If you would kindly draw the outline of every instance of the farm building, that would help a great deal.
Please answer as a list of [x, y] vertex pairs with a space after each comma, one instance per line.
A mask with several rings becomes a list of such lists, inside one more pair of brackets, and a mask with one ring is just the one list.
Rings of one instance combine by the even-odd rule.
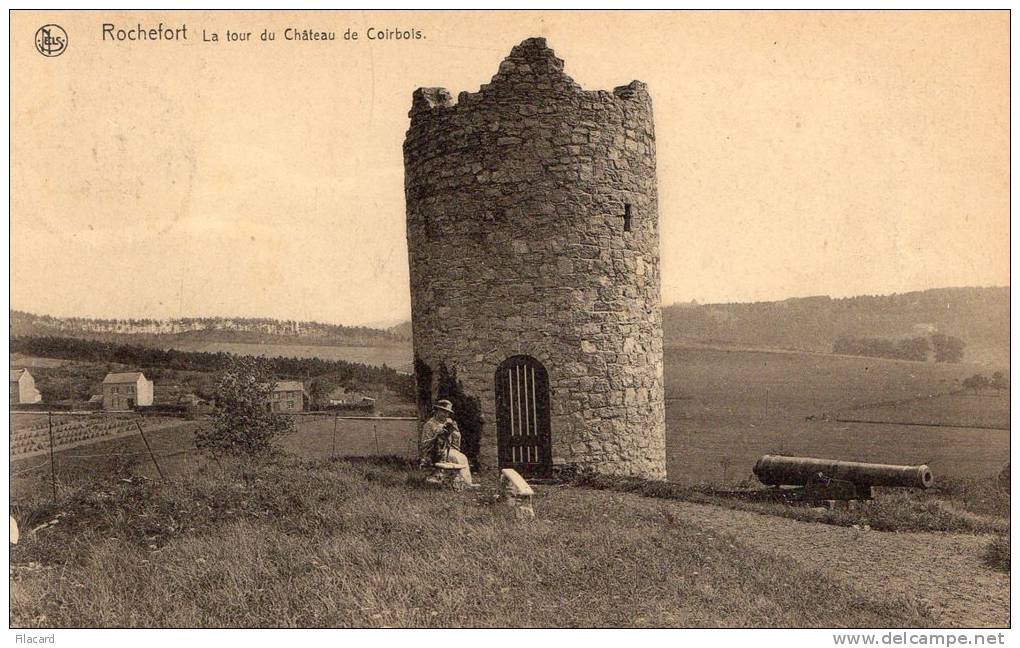
[[137, 406], [149, 406], [153, 404], [154, 389], [153, 382], [147, 379], [142, 372], [115, 372], [107, 374], [103, 382], [103, 410], [130, 410]]
[[9, 396], [11, 405], [39, 403], [42, 399], [41, 394], [35, 386], [35, 382], [34, 378], [27, 369], [12, 369], [9, 373]]
[[330, 392], [328, 398], [328, 405], [333, 406], [356, 406], [369, 407], [374, 406], [376, 399], [355, 391], [349, 391], [343, 387], [339, 387]]
[[269, 404], [271, 411], [278, 412], [301, 411], [304, 407], [304, 400], [305, 392], [303, 383], [300, 381], [277, 381], [274, 386]]
[[490, 81], [474, 93], [462, 92], [456, 98], [443, 87], [427, 87], [414, 90], [404, 146], [406, 213], [412, 307], [413, 342], [420, 412], [438, 397], [438, 381], [446, 369], [462, 383], [464, 401], [476, 403], [484, 425], [477, 438], [480, 463], [514, 468], [526, 475], [549, 474], [558, 465], [582, 466], [601, 473], [663, 479], [666, 475], [665, 419], [655, 139], [651, 99], [646, 84], [637, 81], [609, 90], [585, 91], [564, 72], [564, 64], [541, 38], [530, 38], [515, 46]]
[[322, 403], [321, 407], [328, 410], [355, 412], [370, 412], [375, 409], [376, 399], [367, 396], [348, 393], [340, 398], [329, 398]]

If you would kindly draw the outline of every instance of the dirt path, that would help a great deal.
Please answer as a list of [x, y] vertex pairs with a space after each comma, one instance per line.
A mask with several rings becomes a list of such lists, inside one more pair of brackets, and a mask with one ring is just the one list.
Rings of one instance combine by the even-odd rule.
[[942, 533], [895, 533], [871, 531], [806, 522], [719, 507], [679, 502], [670, 502], [683, 517], [715, 531], [726, 533], [807, 565], [825, 570], [878, 597], [894, 593], [917, 599], [930, 605], [939, 624], [952, 627], [1005, 627], [1009, 625], [1009, 576], [984, 565], [981, 559], [991, 536]]

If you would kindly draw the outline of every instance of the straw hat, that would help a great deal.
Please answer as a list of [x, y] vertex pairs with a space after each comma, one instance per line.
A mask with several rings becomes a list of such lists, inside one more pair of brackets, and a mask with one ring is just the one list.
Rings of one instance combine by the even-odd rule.
[[452, 403], [448, 400], [438, 400], [433, 406], [433, 408], [444, 411], [452, 415], [454, 414], [452, 407]]

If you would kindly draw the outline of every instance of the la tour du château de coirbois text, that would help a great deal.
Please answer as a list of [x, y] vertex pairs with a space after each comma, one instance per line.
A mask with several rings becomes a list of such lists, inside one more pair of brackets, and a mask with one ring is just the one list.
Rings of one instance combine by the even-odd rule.
[[[189, 30], [187, 25], [169, 26], [161, 22], [154, 26], [146, 27], [140, 24], [130, 27], [123, 27], [110, 23], [102, 23], [102, 41], [122, 42], [127, 41], [189, 41]], [[219, 31], [202, 29], [201, 40], [205, 42], [217, 42], [221, 40], [229, 42], [262, 40], [267, 41], [276, 40], [276, 32], [271, 30], [244, 31], [228, 29], [223, 30], [222, 36]], [[337, 31], [308, 28], [286, 27], [281, 30], [282, 40], [291, 41], [337, 41]], [[370, 27], [364, 31], [364, 39], [373, 41], [396, 40], [418, 40], [424, 38], [421, 30], [412, 28], [406, 29], [396, 29]], [[343, 40], [359, 40], [359, 33], [349, 28], [340, 34]]]

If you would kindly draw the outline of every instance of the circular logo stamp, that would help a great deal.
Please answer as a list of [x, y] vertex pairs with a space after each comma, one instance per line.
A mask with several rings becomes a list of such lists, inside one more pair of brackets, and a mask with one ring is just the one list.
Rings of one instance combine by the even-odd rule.
[[48, 24], [39, 28], [35, 35], [35, 46], [38, 52], [43, 55], [49, 57], [53, 57], [61, 55], [66, 49], [68, 42], [68, 36], [64, 29], [58, 25], [54, 24]]

